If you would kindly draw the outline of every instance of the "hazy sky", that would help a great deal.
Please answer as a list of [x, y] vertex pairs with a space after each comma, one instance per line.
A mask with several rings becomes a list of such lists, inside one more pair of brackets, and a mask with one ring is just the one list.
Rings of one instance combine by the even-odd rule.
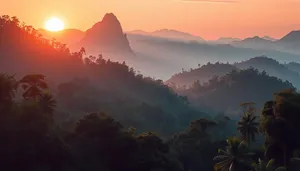
[[278, 38], [292, 30], [300, 30], [300, 0], [0, 0], [0, 10], [1, 14], [16, 15], [23, 21], [38, 28], [43, 27], [45, 19], [53, 16], [57, 16], [63, 19], [67, 28], [77, 28], [82, 30], [86, 30], [96, 22], [102, 19], [103, 15], [108, 12], [112, 12], [116, 14], [126, 31], [130, 30], [141, 29], [147, 31], [151, 31], [163, 28], [176, 29], [198, 35], [206, 39], [215, 39], [219, 37], [227, 37], [229, 36], [242, 38], [257, 35], [259, 36], [268, 35]]

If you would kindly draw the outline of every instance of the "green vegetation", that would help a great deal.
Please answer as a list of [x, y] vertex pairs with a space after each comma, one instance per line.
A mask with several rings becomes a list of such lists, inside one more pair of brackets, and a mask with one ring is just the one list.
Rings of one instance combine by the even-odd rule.
[[[48, 41], [38, 34], [34, 28], [21, 24], [15, 17], [1, 16], [1, 38], [2, 44], [0, 44], [0, 72], [7, 73], [14, 75], [19, 78], [26, 74], [34, 75], [35, 72], [47, 76], [46, 80], [38, 75], [31, 77], [32, 80], [25, 78], [21, 81], [24, 92], [23, 96], [36, 96], [40, 94], [40, 88], [44, 88], [45, 83], [49, 84], [49, 88], [53, 94], [53, 98], [58, 101], [57, 108], [54, 117], [58, 123], [67, 127], [71, 126], [86, 112], [101, 112], [108, 113], [113, 117], [120, 121], [126, 126], [132, 126], [138, 129], [139, 133], [146, 131], [154, 131], [164, 136], [169, 136], [186, 128], [192, 120], [203, 117], [210, 118], [205, 113], [190, 106], [186, 98], [178, 95], [161, 81], [146, 77], [136, 72], [124, 63], [114, 62], [108, 59], [104, 59], [102, 55], [85, 57], [86, 52], [83, 47], [77, 52], [71, 53], [66, 46], [54, 40]], [[17, 36], [15, 40], [7, 35]], [[22, 49], [24, 46], [29, 48]]]
[[[1, 139], [1, 157], [4, 168], [8, 170], [38, 170], [103, 170], [148, 170], [160, 168], [164, 168], [168, 170], [176, 170], [177, 166], [175, 161], [170, 160], [168, 156], [170, 152], [169, 147], [156, 135], [152, 133], [145, 133], [137, 135], [133, 129], [125, 129], [120, 123], [103, 113], [91, 113], [86, 115], [74, 125], [74, 129], [69, 132], [61, 129], [53, 122], [53, 112], [55, 108], [55, 102], [50, 94], [44, 94], [45, 88], [39, 89], [38, 93], [30, 93], [32, 96], [26, 96], [18, 101], [13, 100], [15, 93], [19, 89], [17, 85], [22, 83], [26, 80], [36, 80], [36, 78], [45, 78], [41, 75], [28, 75], [19, 81], [16, 81], [13, 77], [2, 74], [0, 78], [1, 82], [1, 87], [0, 92], [1, 96], [0, 119], [1, 129], [0, 133]], [[28, 89], [26, 89], [24, 94], [28, 95]], [[42, 84], [46, 87], [48, 85]]]
[[235, 114], [234, 117], [236, 118], [240, 112], [238, 106], [242, 102], [246, 102], [250, 101], [255, 103], [262, 107], [262, 104], [270, 98], [274, 92], [277, 92], [284, 89], [293, 88], [293, 85], [287, 81], [285, 82], [275, 77], [268, 76], [265, 72], [259, 72], [258, 70], [251, 68], [251, 69], [236, 71], [234, 70], [227, 74], [221, 77], [215, 77], [210, 80], [206, 83], [202, 84], [197, 80], [191, 87], [185, 88], [180, 88], [176, 90], [180, 95], [187, 96], [192, 105], [201, 107], [202, 106], [207, 106], [214, 109], [218, 111], [224, 111], [228, 114]]
[[[271, 77], [254, 69], [234, 71], [224, 76], [214, 78], [204, 85], [197, 82], [191, 87], [175, 90], [189, 98], [178, 95], [161, 81], [146, 77], [137, 73], [124, 63], [113, 62], [100, 56], [96, 57], [84, 57], [85, 49], [72, 53], [64, 46], [54, 41], [50, 43], [37, 36], [32, 28], [21, 25], [16, 17], [1, 16], [0, 21], [0, 52], [1, 70], [7, 70], [8, 73], [0, 73], [0, 163], [3, 170], [39, 171], [43, 170], [54, 171], [121, 171], [126, 170], [141, 171], [195, 171], [199, 170], [212, 171], [284, 171], [299, 171], [300, 128], [299, 124], [300, 96], [289, 82], [283, 82], [275, 77]], [[243, 103], [240, 121], [236, 122], [222, 112], [228, 107], [234, 107], [242, 101], [253, 101], [264, 107], [259, 118], [253, 103]], [[202, 106], [209, 106], [221, 112], [217, 114], [213, 113], [206, 114], [201, 111]], [[264, 142], [255, 141], [258, 136], [264, 137]], [[20, 66], [19, 71], [7, 66]], [[269, 100], [273, 92], [277, 92], [273, 100]], [[8, 74], [14, 71], [16, 75]]]
[[216, 171], [221, 170], [226, 170], [230, 171], [239, 170], [249, 170], [252, 168], [250, 167], [253, 162], [252, 158], [251, 157], [255, 154], [250, 153], [245, 142], [241, 141], [240, 139], [234, 138], [229, 138], [227, 141], [228, 145], [225, 150], [219, 149], [219, 155], [213, 159], [219, 162], [214, 165], [214, 168]]
[[192, 85], [195, 81], [200, 81], [198, 82], [203, 83], [207, 82], [211, 79], [216, 76], [220, 77], [225, 75], [233, 70], [237, 70], [239, 69], [229, 63], [225, 64], [217, 62], [216, 64], [208, 63], [206, 64], [201, 66], [199, 63], [198, 68], [187, 71], [184, 70], [180, 73], [174, 75], [168, 80], [165, 82], [171, 86], [173, 85], [177, 87], [188, 86]]
[[297, 70], [297, 63], [290, 63], [290, 65], [286, 65], [282, 64], [275, 60], [271, 58], [269, 58], [265, 56], [258, 56], [260, 57], [255, 57], [248, 60], [232, 64], [236, 67], [240, 69], [247, 69], [252, 67], [256, 69], [261, 72], [265, 71], [266, 72], [271, 76], [275, 76], [284, 81], [287, 80], [292, 83], [295, 87], [299, 88], [300, 86], [300, 81], [299, 83], [300, 76], [298, 71]]

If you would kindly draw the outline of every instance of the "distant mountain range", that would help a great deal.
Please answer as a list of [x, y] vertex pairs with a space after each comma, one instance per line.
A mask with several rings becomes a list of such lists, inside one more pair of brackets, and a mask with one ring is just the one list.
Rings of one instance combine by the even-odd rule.
[[225, 44], [229, 44], [235, 41], [240, 41], [242, 40], [238, 38], [226, 37], [222, 37], [213, 42], [218, 43]]
[[130, 40], [129, 41], [126, 35], [127, 33], [131, 37], [143, 36], [142, 39], [149, 37], [159, 38], [164, 39], [178, 41], [196, 42], [200, 43], [211, 44], [229, 44], [235, 47], [244, 48], [259, 49], [272, 50], [300, 54], [299, 46], [300, 44], [300, 31], [292, 31], [285, 36], [278, 40], [273, 38], [269, 36], [260, 37], [256, 36], [248, 38], [242, 40], [238, 38], [228, 37], [222, 37], [217, 40], [211, 41], [205, 41], [202, 37], [193, 35], [189, 33], [184, 32], [172, 29], [162, 29], [151, 32], [147, 32], [142, 30], [136, 30], [127, 32], [124, 34], [121, 24], [117, 18], [113, 13], [107, 13], [100, 22], [96, 23], [89, 29], [85, 32], [75, 29], [68, 29], [58, 32], [50, 32], [40, 28], [39, 32], [46, 38], [50, 38], [54, 37], [58, 40], [69, 45], [69, 47], [78, 49], [81, 45], [92, 51], [114, 51], [131, 52], [133, 51], [129, 44]]
[[242, 39], [231, 37], [222, 37], [216, 40], [205, 40], [198, 36], [191, 35], [191, 34], [175, 30], [162, 29], [152, 32], [147, 32], [139, 30], [128, 32], [128, 35], [135, 38], [139, 35], [144, 37], [139, 38], [145, 38], [145, 36], [160, 38], [164, 38], [169, 40], [194, 42], [209, 44], [229, 44], [235, 47], [242, 48], [247, 48], [261, 50], [266, 50], [286, 52], [295, 54], [300, 55], [300, 51], [298, 47], [300, 46], [300, 31], [292, 31], [282, 38], [278, 40], [269, 36], [265, 36], [261, 37], [257, 36]]
[[276, 41], [278, 40], [274, 38], [269, 36], [266, 36], [262, 37], [263, 39], [271, 41]]
[[230, 37], [222, 37], [217, 40], [207, 41], [198, 36], [176, 30], [168, 29], [162, 29], [151, 32], [147, 32], [139, 30], [124, 32], [120, 22], [115, 15], [111, 13], [107, 13], [102, 20], [98, 22], [85, 32], [74, 29], [68, 29], [57, 33], [50, 32], [40, 29], [39, 32], [43, 34], [45, 38], [50, 38], [54, 37], [59, 41], [67, 44], [71, 51], [78, 51], [81, 47], [85, 47], [88, 56], [91, 54], [96, 55], [101, 54], [113, 60], [125, 61], [130, 65], [136, 68], [143, 73], [147, 73], [150, 76], [157, 76], [164, 80], [170, 77], [174, 72], [178, 72], [182, 68], [194, 68], [198, 63], [211, 62], [234, 62], [248, 59], [254, 56], [259, 56], [263, 55], [268, 56], [281, 62], [285, 61], [289, 62], [293, 61], [300, 62], [300, 35], [300, 31], [293, 31], [282, 38], [277, 40], [268, 36], [260, 37], [256, 36], [248, 38], [242, 40], [238, 38]]
[[278, 40], [279, 42], [290, 43], [299, 43], [300, 41], [300, 30], [296, 31], [292, 31], [279, 40]]
[[151, 32], [148, 32], [140, 30], [136, 30], [127, 32], [129, 34], [134, 34], [143, 35], [159, 37], [171, 39], [180, 40], [197, 41], [203, 42], [206, 41], [202, 38], [198, 36], [193, 35], [189, 33], [179, 31], [171, 29], [162, 29]]

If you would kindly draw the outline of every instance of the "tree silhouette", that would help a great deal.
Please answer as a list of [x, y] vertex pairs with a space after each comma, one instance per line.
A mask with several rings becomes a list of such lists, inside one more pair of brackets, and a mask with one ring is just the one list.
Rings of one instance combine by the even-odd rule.
[[39, 97], [38, 102], [39, 106], [43, 112], [47, 114], [51, 114], [52, 115], [57, 104], [55, 100], [54, 100], [52, 95], [47, 93], [44, 93]]
[[286, 171], [286, 168], [284, 167], [277, 167], [277, 169], [275, 165], [275, 161], [276, 160], [272, 159], [267, 162], [264, 161], [260, 159], [259, 160], [257, 164], [255, 162], [253, 165], [253, 171]]
[[45, 80], [45, 76], [39, 74], [35, 74], [33, 75], [27, 75], [25, 76], [19, 81], [21, 85], [25, 92], [23, 93], [23, 97], [26, 99], [30, 98], [32, 99], [36, 99], [42, 96], [43, 89], [44, 90], [48, 88], [47, 82], [46, 84]]
[[287, 89], [275, 94], [274, 100], [266, 102], [262, 113], [261, 130], [265, 135], [266, 157], [270, 159], [270, 158], [274, 158], [276, 160], [276, 164], [281, 165], [288, 167], [290, 159], [293, 157], [293, 152], [300, 148], [299, 130], [299, 125], [298, 121], [300, 118], [298, 114], [300, 110], [300, 96], [295, 89]]
[[240, 133], [242, 136], [244, 140], [248, 142], [250, 148], [251, 141], [255, 141], [255, 135], [258, 134], [258, 128], [259, 124], [260, 123], [256, 122], [256, 116], [252, 115], [254, 114], [246, 113], [241, 119], [238, 123], [238, 127], [237, 129]]
[[247, 145], [245, 142], [240, 140], [236, 138], [229, 138], [227, 141], [228, 145], [225, 150], [219, 149], [219, 155], [218, 155], [212, 160], [219, 161], [214, 166], [215, 171], [248, 171], [251, 166], [250, 166], [253, 162], [251, 157], [255, 154], [249, 152]]

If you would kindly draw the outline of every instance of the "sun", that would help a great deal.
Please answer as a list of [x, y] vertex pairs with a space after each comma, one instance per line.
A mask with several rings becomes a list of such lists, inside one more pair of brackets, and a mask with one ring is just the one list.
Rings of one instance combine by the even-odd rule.
[[64, 29], [64, 22], [60, 19], [57, 17], [53, 17], [49, 19], [48, 19], [45, 24], [45, 29], [49, 31], [55, 32], [60, 31]]

